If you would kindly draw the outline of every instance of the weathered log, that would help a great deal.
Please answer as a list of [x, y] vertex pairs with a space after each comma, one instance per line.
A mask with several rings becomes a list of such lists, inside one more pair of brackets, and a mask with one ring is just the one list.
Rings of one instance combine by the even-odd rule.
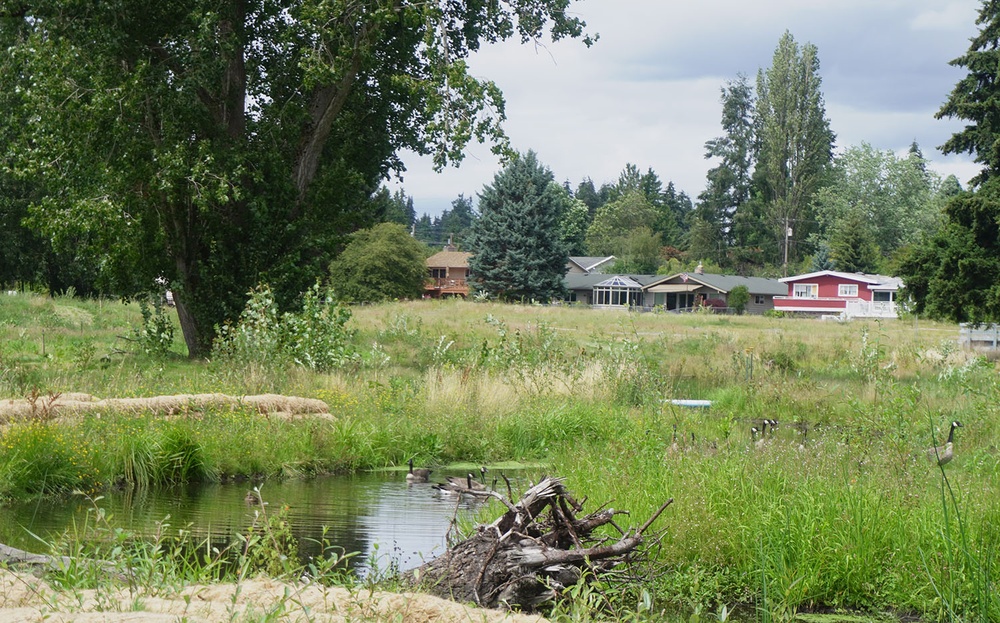
[[577, 519], [575, 513], [582, 511], [582, 504], [570, 498], [561, 478], [544, 478], [526, 492], [518, 503], [513, 504], [497, 492], [483, 493], [503, 501], [508, 510], [489, 525], [479, 526], [471, 536], [453, 546], [443, 555], [405, 574], [402, 580], [439, 596], [486, 607], [507, 607], [530, 611], [557, 598], [560, 590], [587, 577], [593, 578], [620, 563], [643, 543], [643, 532], [670, 502], [664, 505], [640, 530], [625, 532], [615, 541], [592, 534], [597, 528], [614, 523], [614, 516], [626, 512], [612, 509], [605, 509]]

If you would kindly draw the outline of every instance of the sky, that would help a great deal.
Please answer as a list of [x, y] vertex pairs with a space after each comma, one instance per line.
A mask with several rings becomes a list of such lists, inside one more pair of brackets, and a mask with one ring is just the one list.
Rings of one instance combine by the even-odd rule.
[[[601, 38], [589, 49], [579, 39], [538, 45], [509, 42], [481, 50], [470, 60], [471, 74], [495, 81], [505, 94], [507, 119], [504, 126], [516, 151], [534, 150], [560, 183], [568, 181], [573, 189], [588, 176], [596, 186], [615, 181], [628, 163], [655, 171], [665, 186], [670, 181], [694, 200], [704, 188], [706, 171], [717, 163], [704, 157], [706, 140], [722, 135], [720, 89], [742, 72], [754, 82], [759, 69], [769, 67], [780, 37], [787, 29], [799, 44], [811, 43], [817, 46], [827, 116], [836, 135], [836, 152], [863, 143], [904, 154], [915, 139], [931, 169], [944, 176], [955, 174], [964, 187], [978, 169], [969, 155], [942, 155], [937, 148], [964, 125], [964, 121], [933, 118], [965, 71], [948, 63], [968, 50], [970, 38], [977, 33], [978, 0], [701, 0], [694, 2], [662, 0], [581, 0], [570, 7]], [[413, 197], [416, 214], [439, 215], [461, 194], [474, 200], [501, 168], [487, 145], [471, 144], [460, 167], [435, 174], [428, 159], [404, 152], [404, 180], [389, 185]]]

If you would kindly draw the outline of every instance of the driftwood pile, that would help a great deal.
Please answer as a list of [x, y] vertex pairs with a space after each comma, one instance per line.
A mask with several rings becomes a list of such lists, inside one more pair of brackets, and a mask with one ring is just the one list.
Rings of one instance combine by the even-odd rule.
[[[596, 579], [625, 561], [643, 541], [643, 533], [672, 501], [668, 500], [642, 527], [634, 531], [623, 531], [614, 521], [614, 516], [628, 512], [607, 508], [577, 518], [583, 507], [569, 495], [561, 478], [546, 477], [528, 490], [517, 504], [513, 504], [496, 491], [467, 491], [469, 495], [498, 498], [507, 508], [507, 512], [489, 525], [479, 526], [474, 534], [450, 548], [447, 553], [405, 574], [403, 581], [438, 596], [489, 608], [506, 608], [531, 611], [542, 605], [555, 601], [563, 588], [575, 585], [581, 578]], [[596, 535], [594, 530], [605, 525], [612, 525], [619, 533], [617, 540]]]

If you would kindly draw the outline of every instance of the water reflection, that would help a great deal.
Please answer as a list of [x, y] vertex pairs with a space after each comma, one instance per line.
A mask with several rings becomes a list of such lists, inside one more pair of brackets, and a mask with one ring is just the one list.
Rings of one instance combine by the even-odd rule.
[[[293, 533], [299, 540], [302, 557], [320, 555], [322, 539], [345, 552], [359, 552], [350, 565], [363, 574], [371, 557], [382, 570], [394, 564], [404, 571], [444, 552], [449, 528], [456, 517], [468, 516], [477, 504], [476, 500], [443, 495], [430, 484], [407, 484], [399, 473], [374, 473], [317, 478], [313, 480], [266, 483], [260, 487], [266, 514], [287, 506]], [[262, 507], [247, 504], [248, 485], [202, 484], [166, 489], [107, 493], [95, 503], [106, 512], [111, 526], [149, 537], [157, 532], [159, 522], [169, 523], [171, 534], [184, 527], [198, 542], [210, 538], [213, 545], [222, 546], [247, 530]], [[93, 503], [78, 496], [62, 500], [15, 504], [0, 507], [0, 542], [29, 551], [48, 551], [31, 534], [50, 540], [69, 530], [79, 533], [86, 523], [94, 524]]]

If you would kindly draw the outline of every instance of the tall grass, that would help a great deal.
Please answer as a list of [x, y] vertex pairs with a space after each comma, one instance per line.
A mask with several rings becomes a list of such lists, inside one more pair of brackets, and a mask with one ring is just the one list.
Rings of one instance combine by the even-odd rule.
[[[240, 410], [217, 410], [169, 419], [113, 413], [80, 420], [11, 422], [0, 435], [0, 494], [19, 497], [121, 484], [138, 486], [187, 480], [224, 480], [237, 474], [276, 477], [399, 466], [412, 456], [421, 463], [545, 461], [577, 494], [630, 510], [638, 525], [670, 496], [676, 501], [657, 523], [664, 533], [650, 545], [650, 565], [637, 584], [617, 594], [615, 607], [649, 614], [678, 609], [705, 614], [735, 607], [764, 620], [790, 620], [797, 612], [822, 607], [915, 612], [933, 619], [996, 621], [998, 519], [1000, 383], [991, 360], [954, 348], [955, 326], [921, 321], [845, 324], [799, 319], [631, 314], [564, 308], [428, 301], [352, 309], [350, 349], [360, 355], [332, 372], [320, 373], [293, 364], [241, 366], [236, 362], [187, 362], [177, 357], [154, 358], [116, 351], [115, 333], [142, 319], [133, 308], [98, 303], [24, 298], [0, 303], [0, 396], [11, 397], [82, 389], [100, 396], [264, 390], [321, 398], [333, 418], [287, 421]], [[925, 461], [927, 420], [940, 429], [958, 417], [965, 425], [946, 473]], [[766, 419], [780, 422], [759, 447], [750, 440], [750, 427]], [[711, 409], [674, 407], [669, 398], [710, 398]], [[92, 324], [74, 328], [86, 311]]]

